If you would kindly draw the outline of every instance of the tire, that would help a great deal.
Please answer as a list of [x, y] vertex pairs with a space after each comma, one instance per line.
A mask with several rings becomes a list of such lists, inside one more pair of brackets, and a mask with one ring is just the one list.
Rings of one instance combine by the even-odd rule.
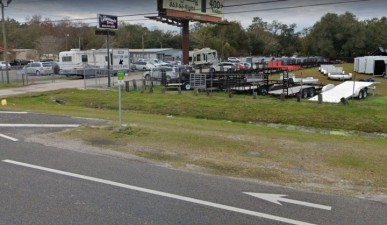
[[40, 71], [36, 71], [35, 74], [36, 76], [40, 76]]
[[191, 87], [190, 83], [184, 83], [183, 85], [183, 89], [186, 90], [190, 90], [191, 88]]
[[166, 76], [166, 81], [169, 83], [171, 81], [171, 77], [170, 76]]
[[150, 79], [150, 75], [148, 74], [146, 75], [145, 76], [145, 80], [149, 81]]
[[227, 72], [228, 73], [232, 73], [232, 69], [228, 69]]
[[303, 89], [301, 95], [302, 98], [307, 98], [308, 96], [308, 90], [307, 89]]
[[213, 68], [211, 68], [210, 71], [211, 73], [215, 73], [215, 69]]
[[363, 90], [360, 90], [358, 97], [358, 99], [363, 99], [364, 95], [364, 94]]
[[364, 89], [363, 96], [364, 99], [367, 98], [368, 94], [368, 90], [366, 89]]
[[308, 88], [308, 97], [310, 98], [314, 96], [315, 94], [315, 89], [314, 88], [310, 88], [309, 90]]

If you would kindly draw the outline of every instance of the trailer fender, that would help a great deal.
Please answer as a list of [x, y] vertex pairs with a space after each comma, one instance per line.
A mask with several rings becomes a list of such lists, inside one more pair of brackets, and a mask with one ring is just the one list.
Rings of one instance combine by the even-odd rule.
[[321, 91], [321, 92], [325, 92], [334, 88], [336, 86], [333, 84], [329, 84], [324, 86], [323, 87]]

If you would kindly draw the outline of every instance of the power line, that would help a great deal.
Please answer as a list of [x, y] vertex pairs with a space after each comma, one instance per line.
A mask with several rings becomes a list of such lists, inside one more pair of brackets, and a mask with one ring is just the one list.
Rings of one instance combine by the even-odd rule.
[[359, 2], [365, 2], [370, 0], [351, 0], [349, 1], [334, 2], [326, 3], [321, 3], [305, 5], [293, 6], [289, 6], [273, 8], [263, 9], [248, 10], [231, 12], [223, 13], [226, 14], [231, 14], [240, 13], [251, 12], [268, 11], [277, 10], [288, 9], [301, 8], [318, 6], [335, 5], [341, 4], [345, 4]]

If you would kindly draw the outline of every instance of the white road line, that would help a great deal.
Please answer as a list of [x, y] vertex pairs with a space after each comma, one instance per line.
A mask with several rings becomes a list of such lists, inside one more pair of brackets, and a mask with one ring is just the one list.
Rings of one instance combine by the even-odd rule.
[[12, 141], [17, 142], [18, 140], [18, 139], [2, 134], [0, 134], [0, 137], [11, 140]]
[[36, 128], [76, 128], [80, 126], [79, 124], [0, 124], [0, 127], [19, 127]]
[[272, 215], [253, 211], [235, 207], [220, 204], [211, 202], [178, 195], [168, 193], [139, 187], [125, 184], [107, 180], [92, 177], [73, 173], [48, 168], [30, 164], [15, 161], [11, 160], [2, 160], [4, 162], [25, 167], [44, 171], [62, 175], [81, 179], [113, 186], [124, 188], [132, 190], [146, 193], [165, 197], [202, 205], [211, 207], [230, 211], [249, 215], [267, 219], [296, 225], [313, 225], [313, 224]]
[[0, 111], [0, 114], [28, 114], [28, 112], [19, 112], [5, 111]]

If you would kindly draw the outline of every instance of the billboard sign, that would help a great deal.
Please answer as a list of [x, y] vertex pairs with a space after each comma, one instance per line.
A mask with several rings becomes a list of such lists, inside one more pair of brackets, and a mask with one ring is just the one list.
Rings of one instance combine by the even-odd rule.
[[223, 17], [223, 8], [224, 0], [163, 0], [163, 8], [165, 9], [169, 9], [191, 13], [206, 15], [216, 17]]
[[98, 14], [98, 28], [101, 29], [106, 29], [117, 30], [118, 28], [118, 20], [117, 16], [110, 15]]

